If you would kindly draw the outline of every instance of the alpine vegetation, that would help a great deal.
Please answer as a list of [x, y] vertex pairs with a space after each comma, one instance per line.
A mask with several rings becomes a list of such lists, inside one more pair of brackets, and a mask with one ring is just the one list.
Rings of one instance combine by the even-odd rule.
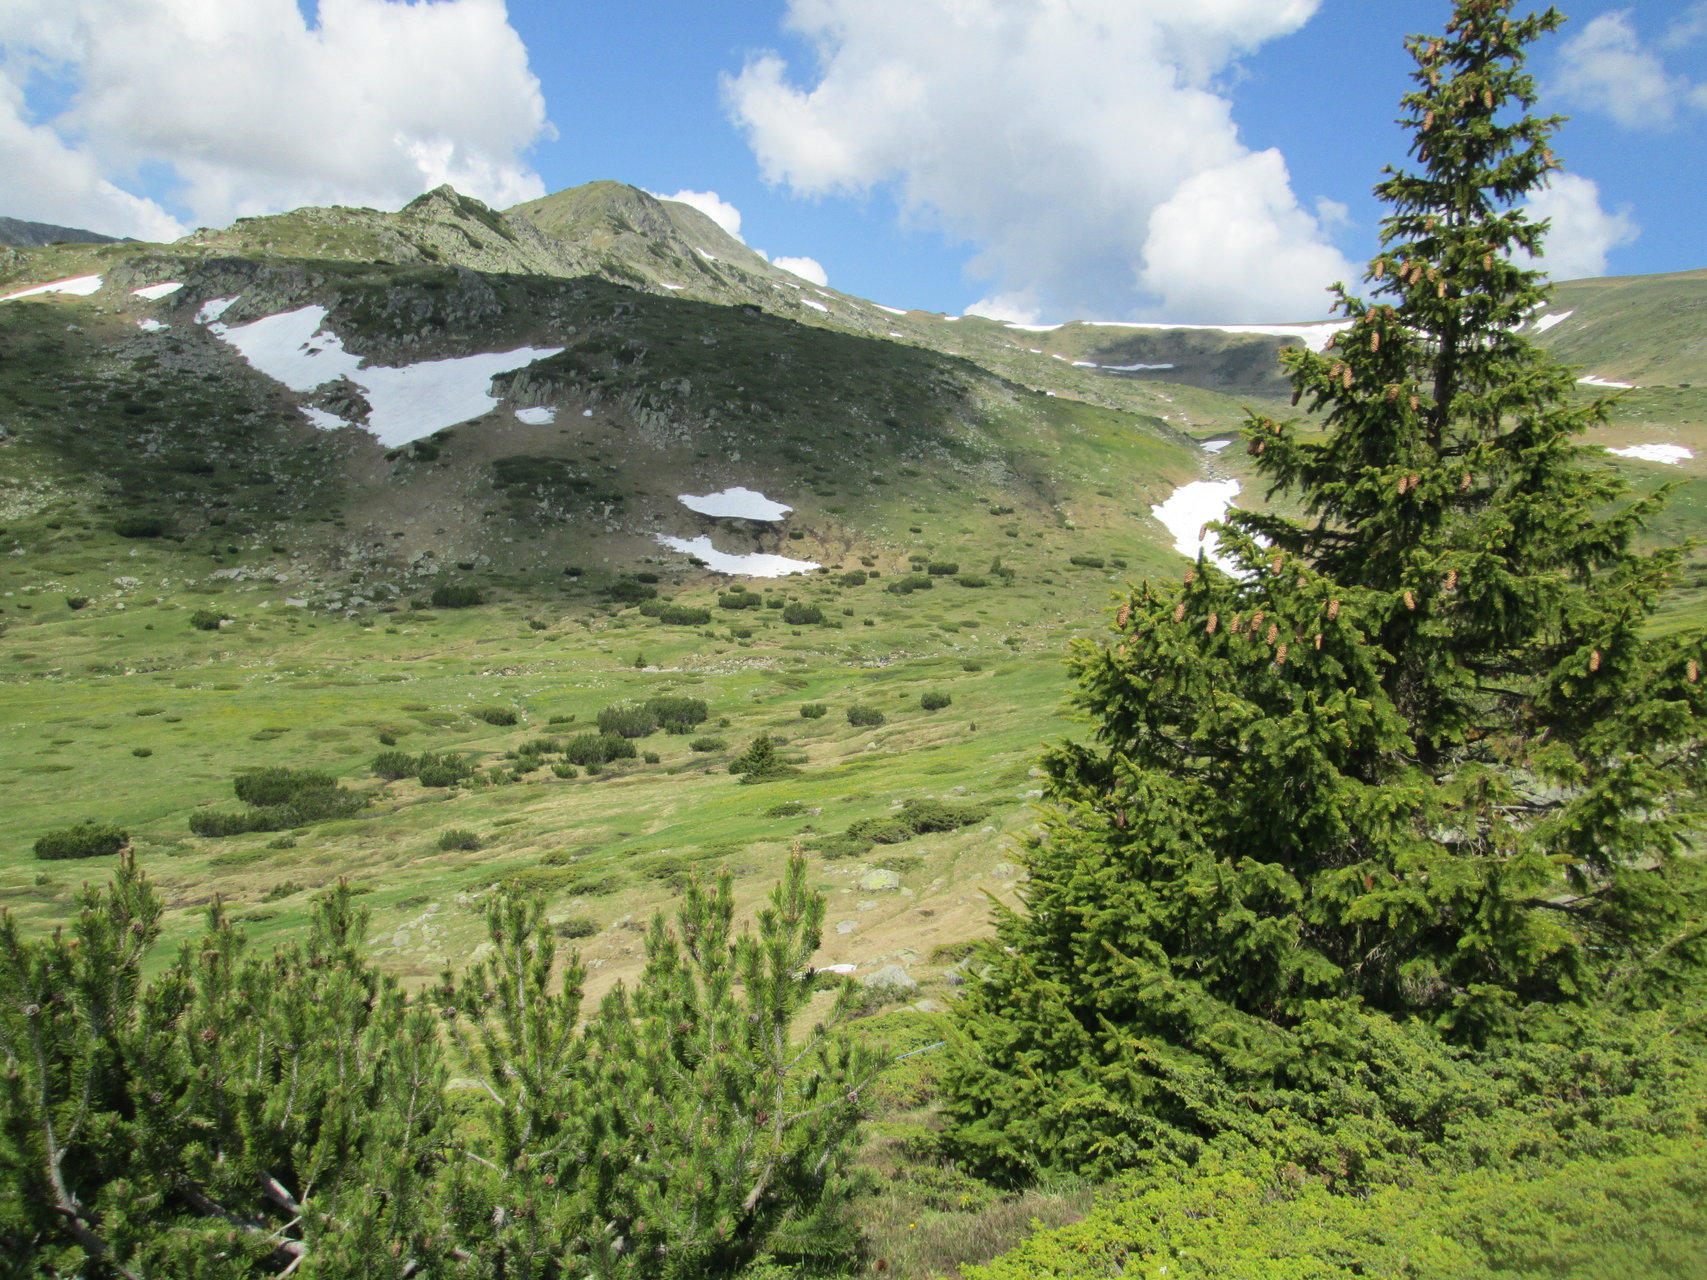
[[874, 1071], [874, 1056], [836, 1033], [846, 1002], [801, 1037], [793, 1024], [815, 989], [811, 965], [825, 910], [797, 856], [750, 931], [734, 934], [731, 880], [688, 884], [674, 930], [658, 915], [646, 935], [646, 968], [632, 992], [619, 985], [583, 1024], [579, 960], [560, 965], [542, 904], [510, 893], [493, 897], [487, 913], [490, 957], [412, 997], [365, 959], [367, 915], [344, 884], [317, 900], [307, 938], [267, 957], [256, 953], [217, 901], [208, 911], [205, 932], [148, 982], [141, 973], [163, 913], [161, 899], [127, 855], [106, 888], [87, 887], [71, 934], [29, 942], [0, 914], [0, 1176], [0, 1275], [242, 1278], [276, 1276], [702, 1277], [735, 1275], [787, 1224], [831, 1238], [842, 1234], [861, 1087]]

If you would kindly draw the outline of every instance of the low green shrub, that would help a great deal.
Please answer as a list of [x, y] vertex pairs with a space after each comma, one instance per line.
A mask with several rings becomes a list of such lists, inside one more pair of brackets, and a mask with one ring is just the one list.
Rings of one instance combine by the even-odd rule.
[[595, 773], [598, 766], [620, 759], [634, 759], [639, 754], [633, 742], [618, 733], [583, 733], [567, 740], [562, 744], [565, 763], [582, 766], [589, 773]]
[[416, 776], [420, 767], [417, 757], [402, 751], [390, 750], [381, 753], [375, 757], [371, 767], [375, 776], [387, 780], [396, 780]]
[[1099, 556], [1087, 554], [1078, 554], [1069, 557], [1069, 562], [1072, 566], [1096, 569], [1101, 569], [1105, 567], [1105, 560]]
[[972, 804], [952, 804], [934, 800], [909, 799], [903, 803], [901, 818], [918, 834], [951, 831], [984, 821], [990, 814], [989, 807]]
[[439, 851], [476, 851], [482, 847], [482, 840], [476, 832], [464, 829], [449, 829], [440, 834], [436, 843]]
[[641, 705], [654, 716], [659, 726], [670, 732], [681, 733], [709, 719], [709, 705], [702, 699], [679, 695], [658, 695], [647, 700]]
[[943, 561], [933, 561], [926, 564], [926, 571], [929, 575], [938, 577], [953, 576], [959, 573], [960, 567], [958, 563]]
[[42, 860], [68, 860], [112, 855], [120, 851], [129, 841], [128, 833], [116, 825], [87, 821], [71, 827], [46, 832], [35, 841], [33, 851], [36, 858]]
[[917, 591], [934, 589], [930, 576], [919, 573], [912, 573], [890, 581], [885, 586], [886, 591], [893, 594], [904, 595]]
[[474, 775], [475, 767], [471, 760], [458, 753], [429, 753], [422, 754], [417, 760], [415, 774], [422, 786], [436, 788], [452, 787]]
[[728, 746], [727, 741], [721, 738], [709, 735], [694, 738], [689, 744], [691, 750], [698, 752], [710, 752], [722, 750]]
[[952, 702], [952, 698], [949, 694], [938, 691], [927, 691], [920, 696], [920, 707], [926, 711], [935, 711], [949, 706]]
[[599, 934], [599, 926], [592, 918], [584, 915], [576, 915], [559, 920], [554, 927], [558, 937], [572, 940], [589, 938]]
[[618, 603], [635, 604], [656, 598], [659, 593], [656, 587], [629, 579], [620, 579], [603, 589], [603, 594], [612, 601]]
[[659, 718], [649, 707], [639, 703], [623, 702], [607, 706], [598, 713], [596, 722], [601, 733], [617, 735], [626, 738], [643, 738], [655, 732], [659, 726]]
[[912, 839], [917, 833], [911, 825], [897, 817], [873, 817], [856, 821], [847, 828], [847, 835], [852, 839], [864, 841], [868, 848], [872, 843], [883, 844], [898, 844]]
[[807, 703], [800, 706], [799, 713], [802, 718], [809, 719], [818, 719], [824, 717], [827, 713], [827, 705], [822, 703]]
[[91, 600], [89, 597], [83, 596], [69, 595], [65, 597], [65, 602], [69, 610], [74, 611], [79, 611], [87, 607]]
[[163, 520], [153, 517], [125, 517], [115, 522], [113, 529], [118, 536], [133, 539], [150, 539], [162, 537], [168, 531]]
[[225, 621], [229, 620], [228, 614], [212, 609], [197, 609], [190, 614], [189, 622], [192, 628], [205, 631], [217, 631]]
[[986, 588], [989, 584], [989, 579], [982, 575], [969, 573], [959, 575], [955, 581], [960, 585], [967, 588]]
[[785, 605], [783, 612], [783, 621], [789, 625], [815, 625], [823, 623], [825, 619], [822, 609], [818, 605], [802, 602], [790, 602]]
[[855, 703], [846, 708], [846, 717], [849, 724], [858, 727], [879, 727], [886, 723], [886, 718], [883, 712], [867, 705]]
[[273, 806], [291, 803], [304, 794], [334, 789], [337, 785], [336, 780], [328, 774], [311, 771], [301, 771], [283, 767], [268, 767], [248, 771], [238, 775], [233, 781], [233, 788], [236, 798], [251, 806]]
[[485, 603], [484, 593], [479, 587], [468, 584], [442, 584], [434, 587], [430, 596], [430, 605], [435, 608], [458, 609], [476, 607]]
[[782, 758], [778, 752], [779, 743], [768, 734], [762, 733], [728, 764], [728, 772], [741, 775], [743, 783], [758, 783], [798, 774], [800, 770]]
[[517, 725], [519, 717], [515, 709], [493, 706], [470, 709], [469, 715], [496, 727], [507, 727]]

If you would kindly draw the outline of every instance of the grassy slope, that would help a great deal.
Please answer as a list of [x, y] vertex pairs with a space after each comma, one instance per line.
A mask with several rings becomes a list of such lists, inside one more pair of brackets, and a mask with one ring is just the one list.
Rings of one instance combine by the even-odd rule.
[[[105, 270], [111, 287], [92, 298], [49, 297], [0, 307], [0, 395], [8, 406], [0, 597], [6, 641], [0, 759], [10, 801], [0, 814], [0, 899], [37, 929], [66, 918], [75, 887], [102, 863], [37, 863], [28, 850], [41, 831], [86, 818], [124, 822], [171, 899], [173, 938], [215, 892], [238, 904], [262, 941], [298, 924], [309, 889], [346, 874], [373, 893], [383, 962], [418, 978], [478, 942], [479, 893], [497, 878], [571, 852], [598, 896], [559, 883], [552, 909], [594, 917], [598, 985], [633, 969], [639, 938], [625, 927], [672, 897], [663, 858], [733, 863], [756, 895], [792, 838], [834, 832], [907, 796], [962, 795], [993, 807], [988, 823], [821, 868], [835, 905], [825, 959], [928, 964], [934, 946], [983, 929], [986, 890], [1012, 890], [1004, 833], [1025, 825], [1037, 742], [1071, 727], [1060, 715], [1064, 642], [1101, 626], [1110, 590], [1130, 576], [1178, 570], [1146, 508], [1199, 471], [1203, 454], [1155, 418], [1028, 391], [936, 351], [608, 284], [339, 261], [361, 240], [325, 240], [327, 258], [230, 259], [213, 248], [46, 251], [28, 274], [38, 279]], [[558, 424], [524, 428], [504, 409], [436, 439], [436, 458], [306, 428], [289, 394], [250, 371], [192, 322], [199, 298], [237, 294], [233, 323], [319, 300], [354, 348], [399, 361], [455, 351], [477, 303], [487, 346], [563, 342], [570, 350], [516, 378], [510, 405], [556, 403]], [[704, 754], [663, 735], [644, 744], [663, 758], [572, 781], [550, 774], [449, 794], [367, 776], [382, 731], [406, 750], [470, 750], [489, 764], [566, 714], [582, 725], [611, 700], [668, 690], [708, 699], [728, 747]], [[196, 806], [230, 807], [233, 772], [268, 763], [327, 769], [377, 794], [364, 815], [297, 833], [198, 840], [186, 828]], [[828, 574], [776, 583], [772, 594], [821, 602], [829, 624], [791, 629], [774, 610], [718, 610], [718, 581], [652, 543], [651, 531], [714, 532], [721, 548], [775, 550], [886, 575], [855, 588]], [[650, 567], [667, 597], [713, 607], [711, 627], [668, 628], [599, 595], [622, 567]], [[694, 517], [674, 497], [742, 482], [796, 507], [778, 528]], [[743, 788], [720, 765], [761, 730], [783, 733], [808, 764], [798, 780]], [[910, 571], [909, 555], [956, 562], [990, 582], [895, 596], [883, 586]], [[498, 602], [438, 615], [406, 607], [439, 580], [479, 580]], [[328, 227], [305, 215], [241, 233], [299, 253]], [[857, 890], [859, 874], [883, 857], [904, 873], [902, 892]], [[857, 698], [887, 712], [884, 729], [856, 732], [841, 713]], [[126, 290], [164, 277], [190, 281], [181, 295], [147, 305]], [[136, 514], [161, 517], [167, 537], [120, 538], [114, 524]], [[501, 731], [467, 714], [491, 703], [515, 707], [524, 723]], [[450, 827], [480, 832], [482, 850], [439, 852], [436, 837]], [[500, 460], [544, 460], [523, 483], [494, 484]], [[188, 625], [198, 607], [232, 615], [217, 632]], [[819, 811], [783, 820], [762, 813], [785, 799]], [[1074, 568], [1068, 557], [1096, 552], [1126, 569]], [[924, 689], [951, 693], [952, 709], [921, 712]], [[799, 718], [806, 700], [832, 705], [823, 721]], [[168, 334], [140, 335], [142, 316], [168, 321]]]

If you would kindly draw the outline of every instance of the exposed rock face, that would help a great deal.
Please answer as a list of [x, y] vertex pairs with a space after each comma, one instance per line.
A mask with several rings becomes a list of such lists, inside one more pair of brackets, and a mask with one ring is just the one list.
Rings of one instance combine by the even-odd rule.
[[862, 984], [870, 988], [886, 988], [900, 990], [915, 990], [919, 984], [900, 965], [890, 964], [861, 979]]
[[0, 216], [0, 245], [33, 247], [50, 245], [57, 242], [102, 244], [119, 242], [120, 238], [85, 230]]

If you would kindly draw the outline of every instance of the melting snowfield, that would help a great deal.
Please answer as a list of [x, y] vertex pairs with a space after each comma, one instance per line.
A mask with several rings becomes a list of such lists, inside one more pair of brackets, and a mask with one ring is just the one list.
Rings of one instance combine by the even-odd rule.
[[1533, 332], [1537, 335], [1544, 333], [1556, 325], [1567, 319], [1574, 314], [1574, 310], [1568, 310], [1561, 313], [1550, 314], [1541, 316], [1532, 322]]
[[1234, 442], [1229, 439], [1202, 441], [1201, 446], [1204, 450], [1213, 454], [1218, 454]]
[[1202, 526], [1207, 522], [1219, 520], [1240, 491], [1240, 481], [1231, 479], [1223, 481], [1196, 481], [1180, 487], [1162, 503], [1151, 507], [1151, 514], [1173, 534], [1175, 551], [1195, 560], [1201, 550], [1213, 562], [1229, 572], [1236, 571], [1233, 563], [1217, 553], [1218, 541], [1212, 531], [1199, 536]]
[[65, 279], [8, 294], [0, 297], [0, 301], [7, 301], [34, 296], [56, 293], [63, 293], [78, 296], [89, 296], [101, 289], [103, 280], [100, 274]]
[[1597, 375], [1587, 375], [1576, 380], [1579, 384], [1612, 389], [1632, 389], [1637, 385], [1632, 383], [1607, 379], [1601, 377]]
[[170, 325], [149, 317], [140, 319], [136, 322], [139, 328], [146, 332], [158, 332], [168, 330]]
[[149, 300], [157, 300], [176, 292], [184, 287], [180, 282], [167, 282], [138, 288], [131, 291], [133, 295]]
[[817, 563], [768, 554], [735, 555], [717, 551], [707, 535], [689, 540], [656, 533], [655, 540], [670, 549], [696, 557], [717, 573], [754, 577], [773, 578], [808, 572], [820, 567]]
[[760, 492], [737, 486], [707, 495], [678, 494], [678, 501], [697, 513], [713, 517], [740, 518], [759, 521], [778, 521], [793, 509], [789, 506], [771, 501]]
[[554, 423], [557, 412], [556, 407], [546, 406], [516, 409], [514, 415], [517, 420], [529, 425], [545, 425]]
[[[307, 392], [343, 376], [362, 390], [371, 408], [367, 428], [386, 447], [396, 447], [489, 412], [500, 401], [489, 393], [491, 378], [559, 353], [563, 348], [519, 348], [510, 352], [484, 353], [396, 367], [363, 365], [363, 357], [347, 352], [338, 336], [323, 329], [327, 308], [311, 306], [237, 326], [226, 326], [218, 320], [234, 299], [220, 299], [204, 304], [197, 316], [220, 339], [237, 348], [252, 367], [298, 392]], [[311, 412], [309, 416], [322, 426], [326, 421]]]
[[1682, 446], [1654, 443], [1614, 448], [1608, 447], [1607, 452], [1617, 456], [1671, 465], [1679, 465], [1682, 461], [1694, 458], [1692, 451]]

